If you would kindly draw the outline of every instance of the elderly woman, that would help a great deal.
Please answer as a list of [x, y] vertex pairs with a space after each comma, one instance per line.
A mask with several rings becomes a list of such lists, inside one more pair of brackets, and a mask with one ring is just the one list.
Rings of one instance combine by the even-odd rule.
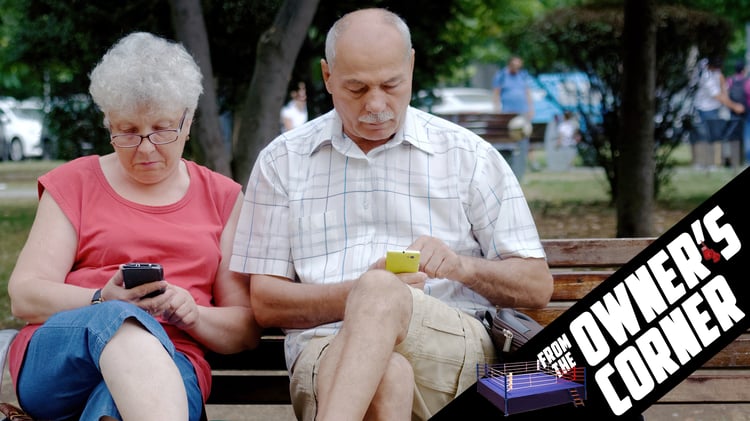
[[[55, 420], [198, 420], [210, 390], [211, 373], [204, 352], [231, 353], [256, 346], [260, 334], [250, 306], [248, 281], [227, 270], [235, 228], [242, 201], [241, 185], [181, 157], [202, 88], [200, 69], [182, 46], [147, 33], [133, 33], [123, 38], [107, 52], [91, 74], [90, 93], [104, 115], [114, 152], [103, 156], [87, 156], [67, 163], [38, 178], [40, 198], [36, 218], [10, 278], [9, 287], [13, 315], [28, 322], [11, 345], [10, 368], [20, 404], [33, 418]], [[122, 265], [132, 262], [150, 262], [162, 265], [165, 279], [128, 289], [123, 286]], [[160, 295], [143, 297], [156, 290], [165, 290]]]

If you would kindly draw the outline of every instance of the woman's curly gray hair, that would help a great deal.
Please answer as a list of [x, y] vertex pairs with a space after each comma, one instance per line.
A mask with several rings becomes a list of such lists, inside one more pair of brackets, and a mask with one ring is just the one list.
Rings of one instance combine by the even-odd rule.
[[90, 74], [90, 93], [97, 106], [106, 114], [112, 111], [125, 112], [135, 112], [143, 106], [153, 109], [181, 110], [187, 108], [190, 114], [196, 109], [199, 98], [203, 91], [201, 71], [193, 58], [181, 44], [144, 32], [135, 32], [124, 37], [110, 48]]

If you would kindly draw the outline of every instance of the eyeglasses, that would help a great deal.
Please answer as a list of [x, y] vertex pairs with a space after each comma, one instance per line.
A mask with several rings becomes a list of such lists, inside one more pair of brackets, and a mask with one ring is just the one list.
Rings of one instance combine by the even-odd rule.
[[181, 118], [179, 125], [177, 129], [168, 129], [155, 131], [147, 135], [133, 134], [120, 134], [111, 136], [111, 143], [116, 146], [122, 148], [136, 148], [142, 143], [143, 139], [147, 139], [154, 145], [162, 145], [171, 143], [177, 140], [183, 126], [187, 111], [187, 107]]

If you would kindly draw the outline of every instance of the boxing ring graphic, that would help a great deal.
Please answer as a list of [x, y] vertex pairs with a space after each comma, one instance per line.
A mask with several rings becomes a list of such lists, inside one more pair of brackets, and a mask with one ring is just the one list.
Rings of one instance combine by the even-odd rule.
[[565, 373], [557, 373], [549, 368], [542, 368], [537, 361], [532, 362], [519, 362], [503, 364], [477, 365], [477, 388], [478, 392], [501, 410], [507, 416], [514, 413], [525, 412], [552, 406], [570, 403], [576, 406], [582, 406], [587, 398], [586, 393], [586, 384], [585, 367], [574, 367]]

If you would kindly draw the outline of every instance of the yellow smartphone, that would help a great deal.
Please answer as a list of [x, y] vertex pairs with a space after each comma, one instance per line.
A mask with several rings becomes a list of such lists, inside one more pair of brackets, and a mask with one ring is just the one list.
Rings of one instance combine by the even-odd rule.
[[419, 268], [420, 256], [420, 252], [413, 250], [388, 250], [386, 256], [386, 269], [394, 273], [417, 272]]

